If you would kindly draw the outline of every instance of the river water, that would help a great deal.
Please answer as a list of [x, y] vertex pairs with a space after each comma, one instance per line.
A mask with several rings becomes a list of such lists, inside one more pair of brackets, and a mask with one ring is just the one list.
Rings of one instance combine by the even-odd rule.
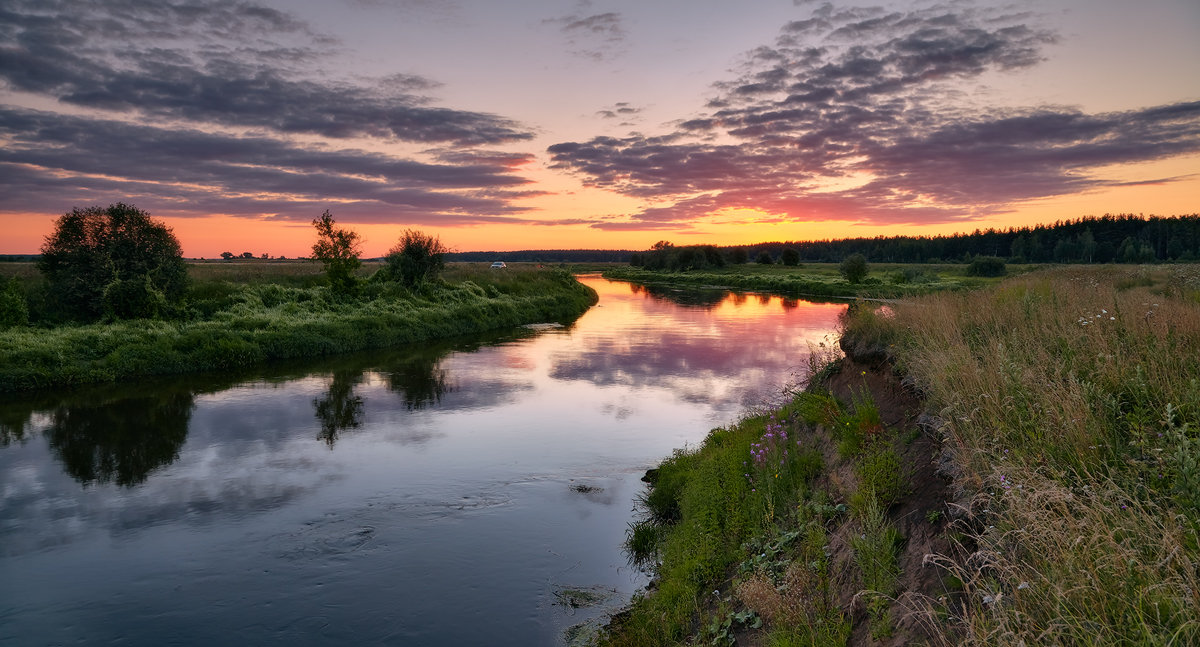
[[629, 566], [621, 547], [644, 471], [679, 447], [698, 445], [709, 430], [777, 399], [804, 369], [811, 345], [830, 344], [837, 316], [846, 306], [714, 291], [655, 291], [595, 277], [582, 278], [600, 293], [599, 303], [567, 328], [523, 329], [471, 339], [263, 368], [245, 374], [185, 377], [0, 400], [0, 645], [85, 644], [156, 645], [560, 645], [582, 625], [618, 608], [647, 583], [647, 575]]

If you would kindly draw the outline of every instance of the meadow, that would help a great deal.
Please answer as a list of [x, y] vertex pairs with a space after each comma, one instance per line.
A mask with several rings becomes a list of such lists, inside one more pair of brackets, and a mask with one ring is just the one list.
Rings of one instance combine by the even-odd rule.
[[[29, 302], [33, 324], [0, 330], [0, 390], [10, 391], [115, 380], [141, 376], [222, 370], [277, 359], [311, 357], [444, 338], [530, 323], [571, 321], [595, 302], [595, 294], [564, 271], [533, 266], [494, 271], [485, 264], [454, 264], [439, 279], [410, 289], [398, 283], [365, 281], [355, 297], [332, 293], [318, 265], [301, 262], [212, 262], [189, 264], [190, 287], [182, 304], [167, 318], [85, 324], [38, 325], [40, 275], [28, 264], [1, 264], [0, 273], [17, 279]], [[360, 272], [365, 279], [378, 268], [368, 264]]]
[[[696, 270], [678, 271], [653, 270], [628, 266], [605, 269], [603, 275], [607, 278], [657, 285], [699, 286], [743, 290], [765, 291], [798, 296], [861, 298], [899, 298], [949, 290], [974, 289], [995, 283], [999, 278], [969, 276], [967, 264], [917, 264], [871, 263], [866, 277], [857, 284], [850, 283], [840, 273], [838, 263], [806, 263], [796, 266], [773, 264], [744, 263]], [[1008, 265], [1008, 274], [1019, 274], [1036, 269], [1031, 265]]]
[[815, 361], [809, 385], [786, 405], [712, 431], [702, 445], [677, 451], [647, 476], [652, 482], [641, 503], [642, 519], [628, 529], [631, 559], [655, 568], [657, 585], [611, 623], [603, 645], [735, 644], [790, 645], [1187, 645], [1200, 643], [1200, 361], [1200, 269], [1193, 265], [1065, 267], [1035, 271], [979, 290], [937, 293], [878, 307], [863, 303], [850, 309], [842, 324], [848, 356]]

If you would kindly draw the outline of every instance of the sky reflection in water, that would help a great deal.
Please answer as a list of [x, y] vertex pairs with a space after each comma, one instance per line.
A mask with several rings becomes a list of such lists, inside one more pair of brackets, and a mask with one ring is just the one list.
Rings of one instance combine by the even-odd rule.
[[572, 610], [555, 604], [554, 592], [568, 586], [610, 591], [615, 606], [645, 583], [645, 575], [630, 569], [619, 549], [642, 472], [674, 448], [699, 442], [709, 430], [773, 399], [804, 365], [811, 344], [827, 343], [842, 304], [816, 304], [757, 295], [656, 291], [590, 277], [601, 301], [568, 329], [517, 332], [273, 367], [242, 375], [187, 377], [8, 399], [0, 407], [0, 644], [59, 641], [203, 644], [237, 638], [255, 644], [555, 644], [563, 629], [601, 613], [604, 608]]

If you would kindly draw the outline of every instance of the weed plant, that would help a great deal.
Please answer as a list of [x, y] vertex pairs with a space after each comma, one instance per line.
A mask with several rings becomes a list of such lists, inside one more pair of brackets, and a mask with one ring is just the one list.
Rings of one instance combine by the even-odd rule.
[[941, 415], [962, 483], [977, 493], [971, 505], [976, 524], [963, 530], [966, 541], [961, 554], [938, 557], [939, 563], [964, 584], [965, 608], [940, 610], [950, 619], [933, 625], [942, 644], [1159, 645], [1200, 644], [1200, 481], [1197, 477], [1200, 417], [1200, 273], [1196, 265], [1194, 266], [1064, 268], [1012, 278], [989, 290], [930, 296], [895, 308], [896, 359], [927, 396], [929, 407]]
[[879, 504], [874, 496], [868, 496], [863, 510], [860, 515], [861, 533], [850, 540], [854, 559], [862, 578], [862, 591], [858, 597], [866, 602], [872, 638], [881, 639], [890, 635], [892, 620], [889, 613], [890, 601], [898, 592], [900, 572], [898, 561], [898, 549], [902, 541], [901, 535], [886, 518], [883, 507]]

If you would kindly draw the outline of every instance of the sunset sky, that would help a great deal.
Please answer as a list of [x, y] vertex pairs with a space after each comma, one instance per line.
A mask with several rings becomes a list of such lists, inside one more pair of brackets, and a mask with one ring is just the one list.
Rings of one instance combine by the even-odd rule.
[[815, 2], [804, 0], [528, 0], [4, 0], [0, 9], [0, 253], [34, 253], [61, 214], [74, 208], [128, 201], [169, 224], [189, 257], [214, 257], [224, 251], [293, 256], [310, 254], [314, 219], [326, 210], [365, 238], [364, 255], [381, 256], [405, 228], [424, 229], [458, 251], [545, 248], [647, 248], [656, 241], [724, 244], [902, 234], [934, 234], [1031, 224], [1105, 213], [1184, 214], [1200, 212], [1200, 4], [1194, 0], [1049, 0], [1006, 2]]

